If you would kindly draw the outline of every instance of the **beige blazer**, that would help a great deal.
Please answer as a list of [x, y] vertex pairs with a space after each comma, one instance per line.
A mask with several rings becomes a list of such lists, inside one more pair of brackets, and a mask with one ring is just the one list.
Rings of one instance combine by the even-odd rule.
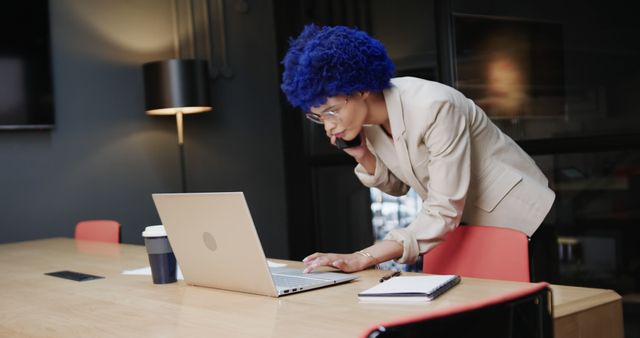
[[383, 91], [389, 116], [393, 140], [377, 125], [364, 127], [368, 147], [376, 158], [375, 174], [370, 176], [360, 164], [355, 169], [355, 173], [365, 186], [376, 187], [389, 194], [399, 196], [405, 194], [411, 186], [424, 201], [421, 210], [414, 221], [405, 228], [392, 230], [385, 239], [397, 240], [403, 244], [404, 250], [402, 257], [397, 260], [402, 263], [413, 263], [422, 254], [436, 246], [446, 233], [458, 226], [461, 221], [471, 224], [496, 226], [517, 229], [531, 236], [549, 212], [556, 195], [548, 186], [548, 181], [532, 159], [509, 137], [500, 131], [474, 102], [456, 90], [439, 83], [411, 77], [391, 79], [392, 87]]

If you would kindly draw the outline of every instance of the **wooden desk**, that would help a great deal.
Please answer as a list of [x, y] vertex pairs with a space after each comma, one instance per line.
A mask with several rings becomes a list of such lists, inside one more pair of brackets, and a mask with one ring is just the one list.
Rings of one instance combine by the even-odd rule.
[[[149, 276], [130, 276], [121, 274], [123, 270], [149, 266], [144, 246], [86, 242], [60, 238], [0, 245], [0, 337], [36, 336], [57, 337], [79, 336], [246, 337], [355, 337], [372, 323], [432, 310], [521, 288], [525, 283], [463, 278], [461, 284], [433, 302], [421, 304], [381, 304], [359, 303], [355, 294], [375, 284], [386, 271], [370, 270], [359, 273], [360, 279], [351, 283], [284, 297], [277, 299], [261, 296], [188, 286], [181, 282], [164, 285], [153, 285]], [[621, 299], [614, 291], [560, 286], [553, 286], [556, 337], [623, 337]], [[105, 279], [77, 282], [47, 276], [42, 273], [60, 270], [71, 270], [104, 276]]]

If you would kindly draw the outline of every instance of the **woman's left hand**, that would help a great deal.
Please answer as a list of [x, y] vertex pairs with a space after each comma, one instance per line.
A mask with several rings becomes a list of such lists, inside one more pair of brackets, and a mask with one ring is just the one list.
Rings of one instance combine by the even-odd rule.
[[319, 253], [317, 252], [303, 259], [305, 266], [304, 273], [308, 273], [321, 266], [330, 266], [339, 269], [344, 272], [354, 272], [363, 270], [377, 263], [375, 261], [372, 257], [368, 257], [357, 253], [347, 254], [325, 253]]

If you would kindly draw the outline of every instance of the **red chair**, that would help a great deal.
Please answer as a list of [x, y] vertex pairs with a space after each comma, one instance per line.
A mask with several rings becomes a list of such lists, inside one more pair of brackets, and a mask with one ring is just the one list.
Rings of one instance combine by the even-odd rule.
[[423, 272], [434, 274], [455, 274], [468, 277], [530, 282], [528, 243], [528, 237], [523, 233], [512, 229], [489, 226], [464, 225], [458, 227], [446, 236], [443, 242], [423, 256]]
[[82, 240], [96, 241], [116, 243], [120, 243], [120, 230], [121, 226], [119, 222], [112, 220], [85, 220], [77, 223], [75, 230], [75, 239]]
[[459, 338], [474, 337], [511, 338], [516, 337], [549, 338], [554, 336], [552, 306], [552, 295], [547, 283], [529, 284], [524, 289], [466, 304], [452, 306], [413, 316], [374, 325], [365, 331], [360, 338], [401, 338], [424, 337], [434, 338], [453, 337]]

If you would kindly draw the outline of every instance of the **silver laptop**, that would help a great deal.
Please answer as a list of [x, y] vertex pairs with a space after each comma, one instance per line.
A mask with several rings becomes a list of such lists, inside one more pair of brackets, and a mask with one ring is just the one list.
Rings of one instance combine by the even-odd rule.
[[276, 297], [350, 281], [358, 277], [354, 275], [334, 272], [315, 272], [303, 274], [302, 270], [284, 267], [270, 268], [266, 259], [244, 196], [242, 192], [220, 193], [154, 194], [152, 196], [159, 215], [185, 279], [188, 284]]

